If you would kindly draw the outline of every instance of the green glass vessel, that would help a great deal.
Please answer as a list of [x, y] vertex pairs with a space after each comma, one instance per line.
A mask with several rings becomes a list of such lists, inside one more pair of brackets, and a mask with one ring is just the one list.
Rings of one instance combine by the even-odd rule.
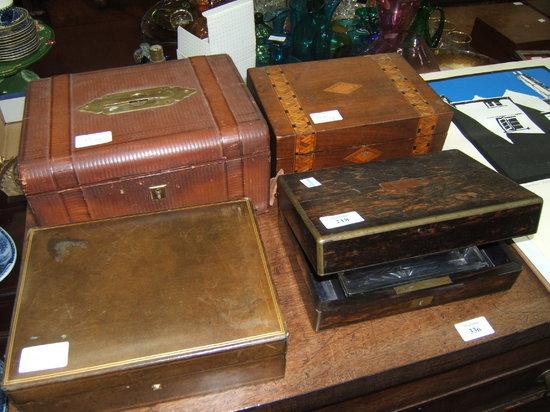
[[[409, 30], [409, 35], [418, 34], [422, 37], [429, 47], [433, 48], [437, 47], [442, 35], [444, 27], [445, 17], [444, 11], [442, 7], [432, 5], [429, 0], [422, 0], [421, 5]], [[430, 32], [429, 25], [429, 20], [433, 13], [439, 12], [439, 22], [435, 31], [432, 35]]]

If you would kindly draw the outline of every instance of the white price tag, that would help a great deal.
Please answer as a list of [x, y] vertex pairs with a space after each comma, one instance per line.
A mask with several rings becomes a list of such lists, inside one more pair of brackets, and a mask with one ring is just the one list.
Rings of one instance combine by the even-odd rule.
[[537, 20], [539, 21], [538, 22], [542, 23], [546, 22], [546, 19], [542, 18], [541, 18]]
[[516, 6], [522, 6], [525, 5], [521, 2], [514, 2], [513, 4]]
[[310, 117], [313, 122], [313, 123], [317, 124], [343, 120], [343, 118], [339, 112], [338, 110], [331, 110], [329, 111], [319, 112], [310, 114]]
[[269, 35], [268, 40], [273, 41], [280, 42], [284, 42], [286, 40], [286, 36]]
[[320, 220], [327, 229], [331, 229], [333, 228], [340, 227], [364, 221], [364, 219], [355, 211], [351, 211], [353, 212], [349, 212], [336, 215], [320, 217]]
[[321, 186], [321, 183], [314, 178], [313, 177], [309, 177], [309, 178], [302, 179], [299, 181], [307, 187], [310, 188], [314, 187]]
[[23, 373], [39, 371], [65, 367], [68, 365], [69, 342], [60, 342], [56, 343], [27, 347], [22, 349], [18, 369], [19, 373]]
[[108, 143], [112, 141], [112, 131], [105, 131], [101, 132], [83, 135], [79, 135], [75, 136], [75, 148], [81, 148], [103, 144]]
[[462, 322], [454, 325], [461, 337], [465, 342], [493, 334], [496, 333], [484, 316]]

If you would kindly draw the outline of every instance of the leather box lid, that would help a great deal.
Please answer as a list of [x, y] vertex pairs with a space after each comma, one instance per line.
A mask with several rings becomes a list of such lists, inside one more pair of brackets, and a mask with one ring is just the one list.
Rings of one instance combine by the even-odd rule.
[[[269, 152], [269, 139], [266, 122], [228, 55], [197, 57], [163, 63], [134, 66], [61, 76], [36, 81], [29, 86], [19, 159], [20, 177], [26, 194], [44, 193], [132, 176], [153, 174], [159, 171], [246, 157]], [[185, 92], [182, 100], [172, 100], [174, 90]], [[106, 114], [118, 107], [122, 109], [117, 114]], [[152, 102], [153, 107], [145, 108]]]
[[[163, 378], [171, 372], [177, 376], [284, 353], [287, 331], [278, 305], [250, 201], [244, 200], [179, 210], [42, 229], [30, 229], [8, 349], [4, 381], [4, 388], [12, 394], [49, 384], [48, 396], [62, 396], [78, 390], [71, 383], [85, 382], [86, 391], [122, 385], [135, 370], [150, 367], [161, 371]], [[37, 371], [21, 372], [24, 348], [50, 344], [67, 345], [67, 366]], [[166, 366], [179, 361], [176, 372]], [[91, 377], [102, 377], [85, 381]]]
[[[542, 206], [542, 199], [526, 189], [484, 166], [457, 150], [452, 150], [411, 157], [280, 176], [278, 180], [279, 206], [318, 274], [324, 274], [461, 247], [487, 243], [536, 232]], [[313, 177], [316, 182], [302, 180]]]
[[[443, 102], [405, 60], [396, 54], [373, 55], [248, 69], [248, 82], [276, 138], [276, 157], [281, 158], [313, 152], [329, 151], [339, 147], [384, 143], [446, 132], [453, 114], [449, 106]], [[342, 119], [315, 124], [312, 114], [325, 112], [337, 110]]]

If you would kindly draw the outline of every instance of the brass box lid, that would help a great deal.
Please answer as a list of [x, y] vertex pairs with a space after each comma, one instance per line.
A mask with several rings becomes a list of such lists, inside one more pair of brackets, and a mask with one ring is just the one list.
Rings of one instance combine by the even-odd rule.
[[[151, 214], [49, 228], [29, 230], [6, 362], [4, 388], [10, 392], [35, 386], [118, 372], [200, 357], [211, 360], [198, 365], [194, 362], [186, 371], [180, 362], [177, 373], [181, 374], [224, 366], [224, 362], [236, 363], [284, 353], [287, 332], [277, 301], [252, 208], [248, 200], [225, 203]], [[24, 359], [23, 351], [49, 344], [56, 345], [51, 354], [56, 357], [67, 357], [66, 367], [60, 359], [49, 360], [54, 367], [33, 371], [32, 358]], [[242, 359], [225, 359], [222, 353], [253, 347]]]

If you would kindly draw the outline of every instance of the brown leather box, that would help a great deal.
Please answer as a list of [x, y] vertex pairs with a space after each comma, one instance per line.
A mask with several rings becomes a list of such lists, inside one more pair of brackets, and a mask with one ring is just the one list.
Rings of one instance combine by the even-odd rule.
[[19, 174], [29, 203], [40, 226], [48, 226], [163, 210], [249, 197], [260, 212], [267, 208], [270, 153], [268, 131], [265, 121], [229, 57], [225, 55], [218, 55], [69, 75], [62, 75], [30, 83], [27, 95], [19, 158]]
[[536, 232], [542, 206], [541, 198], [458, 151], [454, 150], [424, 155], [280, 176], [278, 180], [279, 208], [289, 235], [300, 247], [289, 246], [301, 255], [300, 272], [296, 274], [315, 330], [356, 321], [369, 319], [506, 289], [512, 286], [521, 269], [519, 260], [506, 244], [500, 241]]
[[93, 410], [118, 409], [203, 393], [284, 376], [287, 332], [277, 301], [251, 204], [247, 199], [232, 202], [48, 228], [31, 229], [28, 235], [7, 354], [3, 387], [20, 410]]
[[248, 83], [269, 123], [275, 160], [272, 164], [276, 172], [282, 169], [286, 172], [304, 171], [347, 164], [367, 162], [376, 159], [392, 158], [441, 150], [452, 116], [452, 111], [426, 84], [405, 60], [396, 54], [382, 54], [249, 69]]

